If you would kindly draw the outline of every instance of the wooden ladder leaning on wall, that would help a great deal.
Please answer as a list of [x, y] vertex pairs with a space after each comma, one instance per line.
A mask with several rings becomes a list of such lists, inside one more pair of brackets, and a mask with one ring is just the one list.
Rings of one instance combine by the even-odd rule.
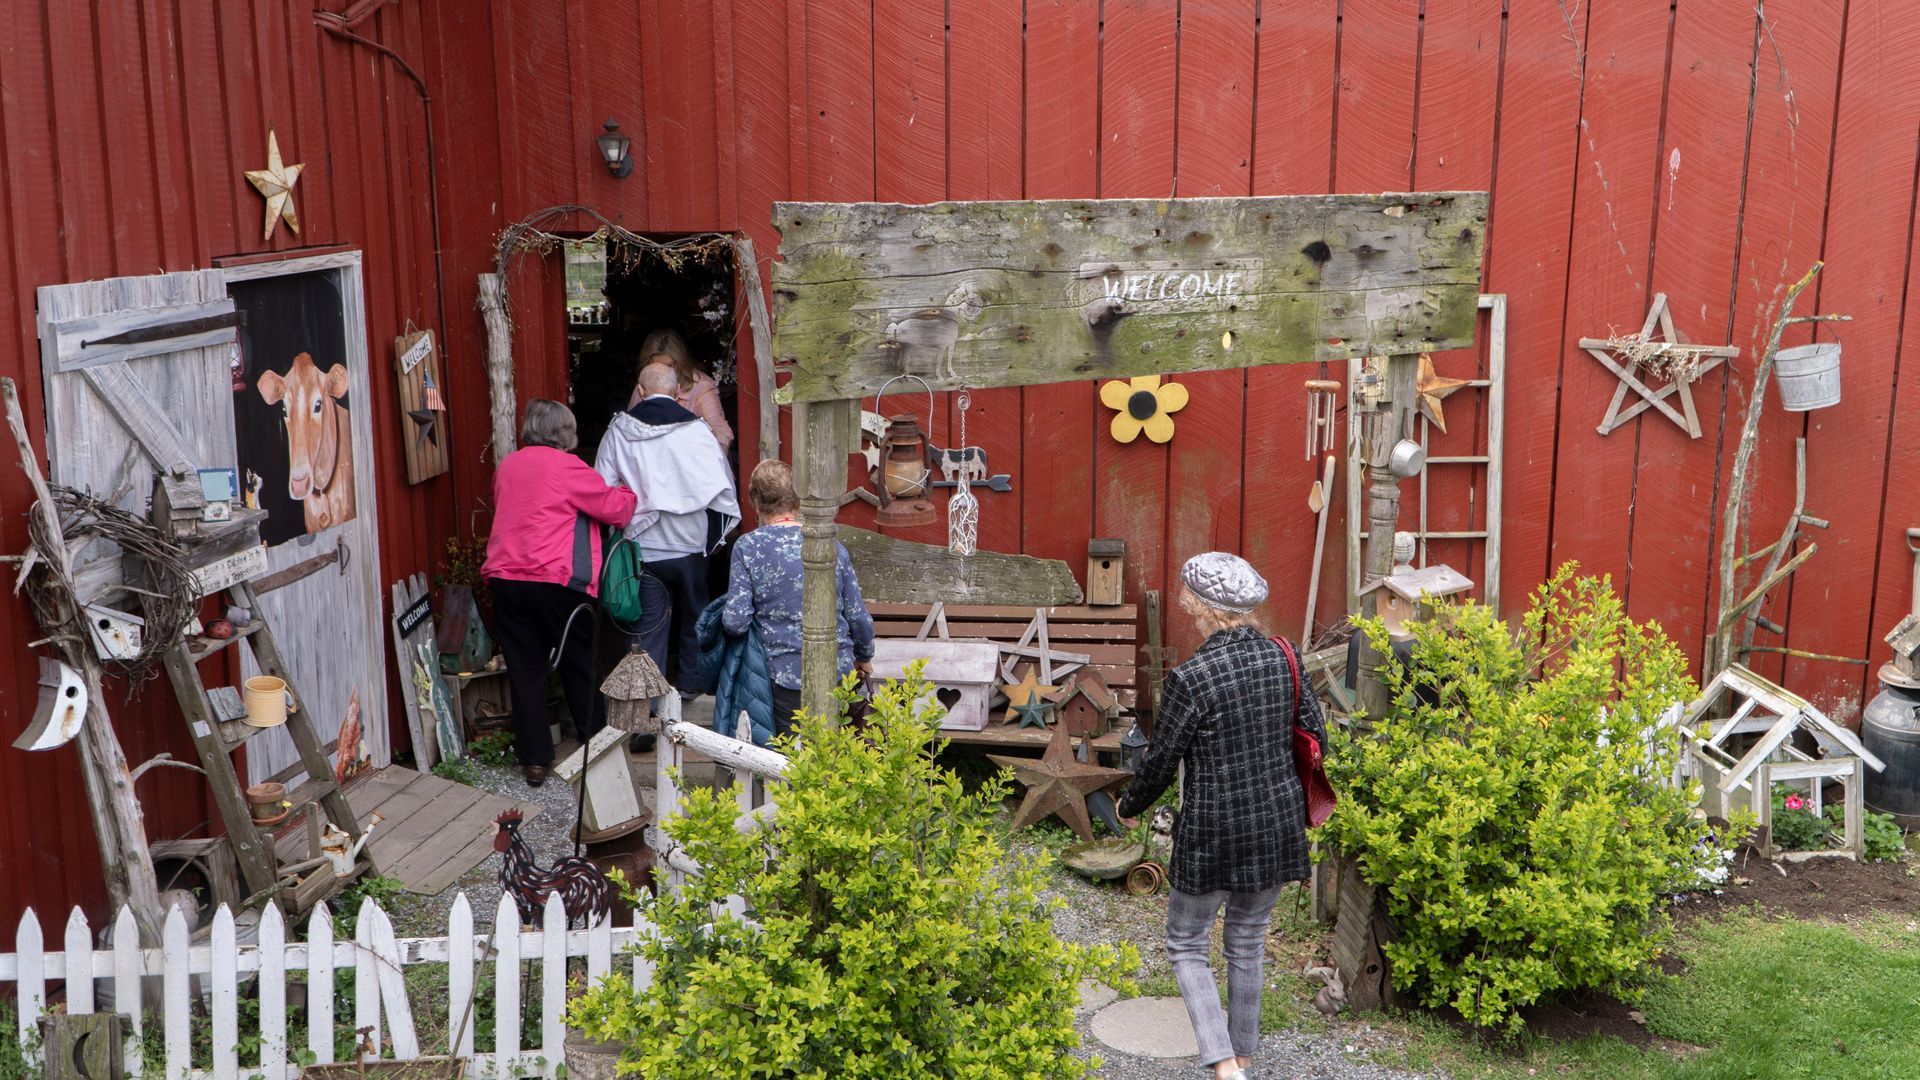
[[[264, 612], [258, 604], [254, 576], [265, 567], [259, 532], [260, 511], [238, 511], [231, 525], [202, 536], [179, 538], [188, 551], [188, 561], [202, 585], [201, 599], [219, 592], [252, 617], [225, 640], [185, 637], [167, 651], [164, 663], [224, 824], [246, 892], [246, 904], [267, 900], [279, 903], [279, 880], [289, 875], [299, 878], [285, 907], [297, 916], [356, 876], [374, 870], [370, 849], [363, 847], [349, 876], [336, 877], [318, 849], [319, 815], [357, 841], [363, 832], [338, 782], [309, 710], [295, 687]], [[281, 867], [275, 854], [272, 830], [254, 824], [232, 754], [256, 736], [276, 728], [254, 727], [237, 718], [221, 718], [199, 671], [199, 663], [244, 640], [261, 673], [282, 679], [293, 698], [285, 724], [308, 780], [286, 795], [296, 814], [305, 816], [311, 849], [305, 862]]]

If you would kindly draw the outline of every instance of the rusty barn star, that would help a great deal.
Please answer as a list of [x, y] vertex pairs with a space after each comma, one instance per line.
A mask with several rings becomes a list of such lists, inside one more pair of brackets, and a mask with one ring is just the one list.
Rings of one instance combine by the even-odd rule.
[[1082, 840], [1091, 841], [1093, 837], [1086, 801], [1090, 794], [1106, 790], [1131, 778], [1133, 774], [1125, 770], [1084, 763], [1075, 759], [1072, 742], [1063, 725], [1055, 725], [1053, 736], [1042, 758], [1034, 759], [988, 755], [990, 761], [1013, 770], [1016, 778], [1027, 790], [1011, 826], [1018, 830], [1052, 815], [1058, 815]]
[[1443, 433], [1447, 432], [1442, 403], [1443, 399], [1460, 388], [1471, 385], [1472, 380], [1442, 377], [1437, 374], [1430, 354], [1422, 353], [1420, 357], [1417, 390], [1419, 408], [1433, 425]]
[[267, 200], [262, 241], [271, 240], [277, 221], [284, 219], [293, 233], [299, 234], [300, 228], [291, 193], [303, 169], [303, 164], [283, 164], [275, 133], [270, 128], [268, 144], [268, 164], [266, 169], [245, 171], [245, 177]]
[[429, 444], [437, 446], [437, 416], [434, 411], [427, 409], [410, 410], [406, 415], [417, 425], [416, 436], [416, 446], [423, 448]]

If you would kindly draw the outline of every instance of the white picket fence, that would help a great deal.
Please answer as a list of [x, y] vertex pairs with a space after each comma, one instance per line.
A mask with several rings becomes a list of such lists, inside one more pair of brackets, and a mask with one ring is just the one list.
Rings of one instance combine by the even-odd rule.
[[[223, 904], [204, 943], [192, 943], [184, 916], [175, 909], [164, 926], [162, 946], [142, 948], [132, 912], [123, 908], [113, 928], [111, 948], [97, 950], [86, 916], [76, 907], [64, 926], [64, 951], [48, 952], [39, 920], [29, 909], [19, 922], [14, 953], [0, 955], [0, 984], [15, 982], [22, 1045], [33, 1045], [51, 983], [64, 984], [66, 1013], [94, 1013], [97, 981], [109, 983], [116, 1010], [131, 1017], [125, 1058], [132, 1076], [141, 1076], [142, 1009], [142, 978], [159, 979], [166, 1080], [281, 1080], [300, 1071], [287, 1040], [288, 972], [305, 972], [308, 1046], [315, 1064], [335, 1061], [334, 981], [338, 975], [353, 973], [353, 1030], [364, 1031], [361, 1054], [405, 1060], [444, 1054], [468, 1059], [467, 1074], [474, 1077], [554, 1076], [562, 1057], [568, 957], [585, 957], [589, 983], [610, 972], [616, 959], [649, 925], [636, 912], [634, 929], [600, 926], [569, 932], [559, 896], [548, 897], [543, 930], [522, 930], [512, 898], [503, 896], [496, 912], [497, 935], [476, 934], [469, 900], [461, 893], [449, 913], [446, 937], [397, 938], [388, 915], [369, 899], [361, 903], [353, 940], [336, 940], [332, 918], [323, 904], [311, 914], [306, 942], [289, 942], [280, 912], [269, 905], [260, 918], [256, 944], [238, 944], [234, 918]], [[410, 1001], [402, 970], [415, 965], [443, 965], [447, 970], [447, 1001]], [[494, 1036], [491, 1048], [475, 1048], [476, 977], [493, 967]], [[199, 992], [210, 998], [211, 1070], [193, 1067], [190, 1018]], [[240, 1061], [239, 1003], [243, 993], [258, 994], [260, 1060]], [[538, 995], [541, 1019], [538, 1046], [521, 1047], [522, 992]], [[422, 1047], [419, 1031], [445, 1018], [446, 1042]], [[650, 984], [651, 967], [635, 952], [631, 969], [636, 986]], [[538, 961], [537, 985], [523, 985], [523, 964]]]

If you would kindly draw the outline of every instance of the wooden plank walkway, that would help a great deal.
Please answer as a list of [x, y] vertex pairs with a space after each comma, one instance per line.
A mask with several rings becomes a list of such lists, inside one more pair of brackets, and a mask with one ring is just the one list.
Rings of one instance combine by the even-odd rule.
[[[380, 874], [398, 880], [407, 891], [428, 895], [438, 894], [492, 853], [495, 817], [516, 806], [528, 820], [540, 813], [541, 807], [398, 766], [389, 766], [352, 782], [345, 792], [352, 810], [363, 827], [376, 810], [384, 817], [369, 842]], [[306, 857], [305, 827], [294, 818], [276, 836], [276, 852], [283, 864]]]

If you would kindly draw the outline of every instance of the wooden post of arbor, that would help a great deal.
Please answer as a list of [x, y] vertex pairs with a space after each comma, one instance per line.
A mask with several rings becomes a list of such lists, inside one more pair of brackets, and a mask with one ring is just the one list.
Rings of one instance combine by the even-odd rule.
[[[1476, 324], [1487, 195], [1472, 192], [1259, 198], [934, 203], [929, 205], [778, 203], [772, 212], [783, 238], [772, 278], [777, 300], [772, 354], [794, 371], [778, 401], [796, 405], [797, 457], [804, 532], [803, 702], [810, 710], [829, 704], [836, 671], [833, 517], [846, 478], [845, 410], [896, 375], [915, 374], [936, 390], [989, 388], [1391, 355], [1389, 378], [1399, 416], [1410, 407], [1417, 354], [1471, 346]], [[1382, 423], [1384, 442], [1373, 455], [1371, 575], [1387, 573], [1398, 504], [1398, 481], [1385, 469], [1397, 424]]]
[[[1373, 426], [1371, 444], [1362, 448], [1368, 479], [1368, 535], [1361, 584], [1365, 586], [1388, 576], [1392, 570], [1392, 547], [1399, 514], [1400, 478], [1389, 469], [1391, 451], [1404, 432], [1410, 431], [1418, 371], [1418, 354], [1395, 353], [1388, 356], [1386, 378], [1386, 409]], [[1387, 689], [1378, 676], [1381, 664], [1386, 660], [1363, 634], [1359, 635], [1355, 686], [1358, 702], [1368, 718], [1383, 716], [1391, 704]], [[1377, 588], [1360, 596], [1356, 616], [1377, 617], [1385, 591]], [[1349, 467], [1361, 467], [1362, 461], [1353, 461]]]

